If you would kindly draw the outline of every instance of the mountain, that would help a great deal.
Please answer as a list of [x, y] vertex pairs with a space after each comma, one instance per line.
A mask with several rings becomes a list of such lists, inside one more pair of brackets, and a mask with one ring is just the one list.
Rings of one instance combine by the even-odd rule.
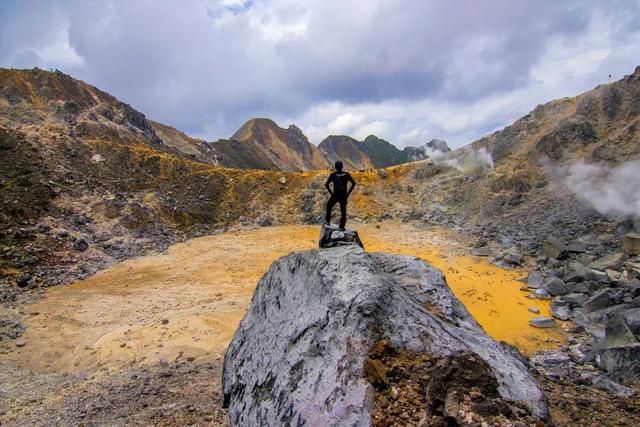
[[365, 140], [359, 143], [359, 149], [367, 155], [376, 168], [383, 168], [407, 162], [406, 153], [396, 147], [392, 144], [385, 140], [372, 135], [368, 135]]
[[409, 162], [422, 160], [451, 151], [445, 141], [434, 139], [423, 146], [417, 147], [405, 147], [402, 151], [386, 140], [370, 134], [364, 141], [359, 141], [347, 136], [329, 136], [320, 143], [319, 148], [332, 163], [338, 159], [342, 160], [347, 168], [358, 170], [376, 168], [384, 168]]
[[230, 140], [241, 142], [247, 145], [252, 145], [261, 151], [279, 169], [283, 171], [297, 171], [325, 169], [329, 166], [327, 161], [318, 148], [310, 142], [300, 129], [291, 124], [287, 129], [281, 128], [272, 120], [264, 118], [256, 118], [248, 121], [244, 124], [231, 136]]
[[[94, 268], [101, 268], [114, 261], [163, 248], [177, 240], [239, 224], [315, 223], [321, 219], [326, 195], [322, 185], [328, 171], [285, 173], [279, 170], [248, 170], [228, 168], [281, 169], [258, 143], [273, 143], [276, 137], [256, 138], [253, 133], [274, 134], [300, 166], [305, 150], [288, 148], [298, 128], [282, 129], [271, 123], [248, 124], [231, 139], [211, 143], [192, 138], [168, 126], [147, 119], [144, 114], [103, 91], [60, 72], [0, 69], [0, 246], [0, 295], [5, 281], [13, 293], [17, 274], [41, 275], [47, 284], [67, 281], [87, 273], [66, 267], [84, 256], [73, 247], [80, 238], [90, 245]], [[628, 164], [640, 157], [640, 67], [636, 73], [573, 98], [559, 99], [538, 107], [518, 121], [463, 148], [424, 161], [390, 166], [386, 179], [371, 171], [353, 173], [359, 183], [350, 206], [350, 217], [373, 222], [389, 218], [455, 226], [503, 245], [516, 243], [527, 252], [538, 249], [546, 237], [560, 233], [568, 240], [590, 233], [609, 233], [628, 228], [628, 212], [611, 219], [605, 209], [613, 204], [584, 186], [578, 191], [567, 186], [567, 174], [578, 160], [587, 163], [601, 162], [595, 172], [624, 167], [602, 194], [615, 196], [616, 208], [633, 204], [634, 164]], [[318, 150], [331, 161], [341, 157], [348, 170], [376, 169], [374, 150], [365, 147], [388, 149], [388, 144], [372, 138], [362, 143], [346, 136], [331, 136], [324, 140]], [[319, 157], [311, 148], [306, 159]], [[591, 171], [595, 166], [589, 165], [579, 171]]]
[[447, 153], [451, 151], [446, 141], [438, 139], [433, 139], [422, 146], [409, 146], [404, 148], [405, 161], [407, 162], [423, 160], [432, 157], [436, 157]]
[[348, 136], [342, 135], [330, 135], [321, 142], [318, 147], [332, 165], [337, 160], [341, 160], [346, 170], [362, 170], [375, 168], [373, 161], [360, 147], [360, 143], [356, 140]]

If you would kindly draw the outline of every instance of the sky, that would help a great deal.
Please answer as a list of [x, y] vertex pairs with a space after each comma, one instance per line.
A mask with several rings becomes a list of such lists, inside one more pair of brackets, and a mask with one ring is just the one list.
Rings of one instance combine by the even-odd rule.
[[293, 122], [316, 144], [330, 134], [348, 134], [360, 140], [372, 133], [399, 146], [421, 145], [433, 138], [443, 139], [456, 148], [511, 123], [538, 105], [563, 96], [572, 96], [631, 73], [640, 62], [640, 0], [577, 1], [387, 0], [302, 0], [116, 1], [22, 1], [0, 0], [0, 66], [15, 68], [55, 68], [103, 89], [155, 120], [171, 125], [191, 135], [209, 140], [228, 137], [251, 117], [270, 117], [284, 128]]

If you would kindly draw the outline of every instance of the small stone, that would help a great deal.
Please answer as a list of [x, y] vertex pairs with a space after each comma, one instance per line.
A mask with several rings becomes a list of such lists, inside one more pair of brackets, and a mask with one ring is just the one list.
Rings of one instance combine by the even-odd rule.
[[17, 339], [16, 342], [16, 346], [19, 347], [23, 347], [27, 344], [26, 343], [23, 339]]
[[22, 275], [17, 279], [16, 284], [18, 287], [23, 288], [29, 286], [32, 281], [32, 276], [28, 275]]
[[540, 313], [540, 311], [537, 307], [533, 306], [530, 306], [526, 309], [531, 312], [536, 314]]
[[549, 299], [552, 297], [551, 296], [547, 290], [542, 288], [540, 289], [536, 289], [533, 293], [533, 297], [539, 299]]
[[571, 311], [568, 305], [563, 305], [551, 304], [550, 309], [551, 314], [553, 317], [563, 321], [566, 321], [570, 319], [571, 315]]
[[78, 251], [83, 252], [87, 250], [89, 246], [89, 245], [85, 239], [81, 238], [79, 238], [74, 242], [73, 247]]
[[558, 278], [554, 278], [549, 281], [543, 284], [543, 288], [552, 296], [560, 295], [564, 295], [570, 293], [570, 289], [565, 283], [565, 282]]
[[550, 317], [544, 316], [539, 316], [533, 318], [529, 320], [529, 325], [539, 328], [552, 328], [556, 327], [556, 320]]
[[534, 289], [539, 288], [542, 284], [544, 280], [544, 278], [541, 272], [535, 270], [530, 272], [527, 278], [527, 286], [530, 288]]
[[490, 249], [487, 247], [481, 247], [477, 248], [470, 249], [470, 253], [475, 256], [477, 256], [486, 257], [490, 255]]
[[167, 319], [162, 319], [161, 324], [163, 325], [167, 325], [169, 322], [169, 320]]
[[287, 181], [286, 177], [282, 176], [278, 179], [278, 182], [283, 185], [287, 183]]

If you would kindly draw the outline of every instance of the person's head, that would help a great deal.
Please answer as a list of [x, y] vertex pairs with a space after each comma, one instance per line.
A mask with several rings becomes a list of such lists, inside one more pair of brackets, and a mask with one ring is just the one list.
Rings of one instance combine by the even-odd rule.
[[339, 160], [337, 160], [334, 165], [336, 170], [338, 171], [342, 171], [343, 167], [343, 162]]

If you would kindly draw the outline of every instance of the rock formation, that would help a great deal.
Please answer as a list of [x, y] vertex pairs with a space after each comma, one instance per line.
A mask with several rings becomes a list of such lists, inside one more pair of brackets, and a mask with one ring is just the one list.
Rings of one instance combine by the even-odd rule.
[[[495, 392], [508, 401], [521, 401], [535, 417], [547, 418], [549, 414], [545, 397], [528, 370], [527, 363], [513, 348], [488, 337], [462, 304], [452, 293], [440, 271], [413, 257], [380, 253], [367, 253], [356, 245], [295, 252], [275, 262], [259, 282], [249, 310], [239, 327], [225, 355], [223, 375], [223, 403], [228, 409], [232, 425], [371, 425], [375, 405], [374, 390], [383, 389], [386, 377], [385, 368], [378, 359], [372, 359], [372, 348], [380, 343], [398, 353], [408, 352], [424, 359], [443, 360], [442, 367], [447, 366], [447, 358], [478, 361], [470, 365], [486, 364]], [[451, 400], [449, 388], [460, 386], [462, 379], [451, 373], [444, 375], [436, 368], [432, 378], [448, 378], [432, 386], [432, 394]]]
[[248, 121], [229, 138], [233, 141], [241, 142], [247, 145], [252, 145], [260, 151], [282, 171], [296, 171], [320, 169], [327, 169], [329, 165], [325, 157], [315, 145], [311, 144], [301, 130], [294, 125], [290, 125], [287, 129], [280, 128], [276, 123], [269, 119], [257, 118]]
[[364, 248], [357, 231], [347, 229], [345, 230], [339, 230], [338, 226], [334, 224], [330, 225], [323, 224], [320, 234], [319, 247], [322, 248], [329, 248], [333, 247], [351, 245], [355, 244], [362, 248]]

